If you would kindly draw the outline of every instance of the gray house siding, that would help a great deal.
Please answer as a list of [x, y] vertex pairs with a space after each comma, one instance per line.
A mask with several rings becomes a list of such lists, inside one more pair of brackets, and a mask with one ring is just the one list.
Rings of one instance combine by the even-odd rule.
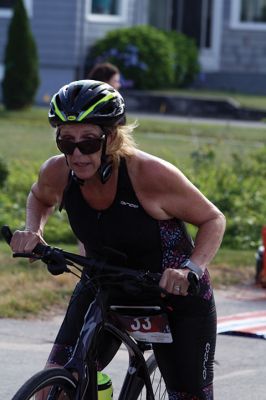
[[49, 101], [50, 96], [60, 87], [64, 84], [76, 78], [76, 67], [78, 63], [78, 56], [77, 38], [79, 25], [76, 23], [80, 16], [78, 14], [80, 1], [62, 0], [52, 1], [54, 0], [36, 0], [33, 4], [32, 30], [36, 40], [39, 55], [41, 83], [37, 95], [37, 103]]
[[[48, 102], [52, 94], [59, 88], [66, 83], [76, 79], [80, 79], [84, 78], [84, 61], [91, 45], [98, 39], [102, 37], [109, 31], [114, 29], [148, 22], [148, 10], [149, 0], [123, 0], [123, 4], [127, 5], [125, 14], [123, 19], [117, 22], [101, 21], [95, 21], [86, 15], [86, 0], [33, 0], [33, 5], [32, 14], [30, 20], [32, 31], [35, 38], [38, 50], [40, 69], [40, 84], [36, 98], [37, 104], [43, 104]], [[3, 63], [3, 58], [7, 37], [7, 29], [11, 18], [0, 18], [0, 63]]]
[[[150, 23], [161, 28], [170, 29], [171, 12], [172, 2], [168, 0], [123, 0], [122, 4], [126, 5], [124, 17], [120, 20], [96, 19], [88, 17], [86, 8], [87, 0], [33, 0], [32, 5], [32, 14], [30, 20], [33, 34], [37, 43], [40, 65], [40, 76], [41, 82], [36, 98], [38, 104], [47, 103], [54, 92], [64, 84], [72, 80], [84, 78], [84, 62], [91, 46], [98, 39], [104, 36], [108, 31], [118, 28]], [[222, 22], [216, 49], [219, 58], [215, 69], [204, 69], [195, 85], [213, 89], [228, 89], [238, 91], [266, 94], [266, 30], [233, 29], [230, 22], [231, 5], [234, 0], [213, 0], [214, 4], [221, 4], [222, 8], [218, 18]], [[0, 66], [3, 65], [4, 51], [7, 39], [7, 32], [10, 18], [0, 17]]]
[[220, 56], [220, 66], [217, 72], [204, 74], [204, 80], [201, 85], [214, 89], [221, 89], [230, 90], [248, 93], [266, 94], [266, 30], [246, 29], [232, 28], [230, 21], [231, 17], [231, 5], [233, 0], [224, 0], [223, 21], [222, 26]]
[[[37, 103], [49, 102], [49, 98], [59, 87], [75, 78], [78, 55], [78, 49], [76, 45], [78, 24], [77, 23], [79, 7], [80, 0], [55, 0], [36, 0], [32, 2], [32, 13], [30, 20], [32, 30], [38, 50], [40, 70], [40, 84], [36, 98]], [[0, 18], [0, 47], [1, 51], [0, 56], [0, 62], [3, 62], [4, 51], [7, 38], [7, 32], [10, 18]]]
[[240, 72], [247, 73], [251, 72], [256, 73], [266, 73], [266, 30], [262, 31], [255, 30], [235, 29], [231, 28], [230, 23], [230, 0], [225, 0], [225, 6], [223, 24], [223, 36], [221, 52], [221, 70], [229, 72]]

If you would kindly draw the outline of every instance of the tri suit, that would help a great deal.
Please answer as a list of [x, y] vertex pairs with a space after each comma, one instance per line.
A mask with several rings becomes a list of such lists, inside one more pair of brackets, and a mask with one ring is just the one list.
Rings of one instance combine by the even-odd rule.
[[[115, 199], [109, 208], [102, 210], [93, 209], [85, 200], [80, 189], [80, 185], [71, 173], [68, 184], [64, 192], [63, 205], [67, 213], [71, 227], [75, 235], [84, 245], [87, 255], [106, 259], [109, 263], [113, 263], [135, 269], [146, 269], [153, 272], [162, 272], [166, 268], [178, 268], [181, 263], [190, 256], [193, 249], [193, 243], [186, 230], [185, 223], [175, 218], [164, 220], [157, 220], [147, 214], [137, 197], [127, 171], [126, 161], [122, 158], [119, 165], [117, 189]], [[208, 271], [206, 269], [200, 281], [200, 295], [175, 296], [174, 311], [168, 316], [173, 337], [173, 344], [154, 344], [153, 347], [158, 364], [168, 388], [169, 399], [174, 400], [184, 399], [189, 400], [197, 399], [206, 400], [213, 400], [213, 369], [216, 335], [216, 313], [214, 299]], [[91, 291], [85, 287], [82, 280], [78, 284], [72, 296], [65, 318], [55, 341], [55, 345], [49, 357], [49, 363], [64, 364], [69, 357], [76, 342], [83, 323], [84, 316], [93, 298]]]

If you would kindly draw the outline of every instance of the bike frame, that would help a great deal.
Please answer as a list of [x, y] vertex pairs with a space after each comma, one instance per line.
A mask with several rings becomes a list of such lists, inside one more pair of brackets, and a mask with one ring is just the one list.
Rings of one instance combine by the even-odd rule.
[[131, 395], [138, 379], [143, 379], [145, 385], [147, 390], [147, 400], [155, 400], [151, 382], [145, 359], [143, 354], [146, 346], [141, 349], [138, 345], [129, 335], [122, 331], [113, 324], [107, 321], [103, 313], [108, 307], [105, 301], [100, 301], [98, 295], [87, 311], [79, 338], [71, 359], [63, 368], [78, 374], [78, 385], [77, 394], [75, 400], [85, 399], [98, 400], [97, 379], [97, 374], [96, 355], [99, 333], [102, 330], [108, 331], [125, 345], [128, 351], [129, 357], [129, 364], [118, 400], [133, 400]]
[[[130, 337], [125, 331], [121, 330], [106, 319], [106, 312], [110, 306], [107, 295], [98, 284], [98, 292], [94, 302], [92, 302], [86, 314], [79, 338], [71, 359], [64, 367], [67, 370], [78, 375], [78, 382], [75, 400], [98, 400], [97, 371], [97, 367], [96, 363], [99, 332], [103, 330], [108, 332], [123, 343], [127, 348], [129, 356], [129, 365], [118, 400], [135, 400], [143, 386], [146, 386], [146, 400], [155, 400], [152, 387], [150, 376], [143, 353], [147, 348], [147, 344], [139, 344]], [[48, 269], [52, 274], [57, 275], [66, 272], [72, 272], [66, 265], [71, 265], [75, 267], [75, 263], [81, 266], [89, 268], [92, 276], [99, 278], [99, 275], [105, 270], [110, 274], [114, 273], [132, 276], [132, 271], [124, 268], [108, 265], [103, 262], [78, 255], [38, 243], [31, 253], [14, 253], [13, 256], [30, 258], [34, 257], [41, 260], [48, 265]], [[156, 287], [157, 294], [162, 293], [169, 295], [159, 287], [160, 274], [140, 271], [138, 278], [139, 282], [148, 278], [146, 288]], [[188, 276], [189, 286], [189, 292], [196, 295], [200, 289], [198, 276], [194, 272], [189, 272]], [[1, 233], [9, 245], [12, 238], [12, 233], [9, 227], [6, 225], [1, 228]], [[147, 311], [152, 307], [147, 306]], [[98, 271], [98, 276], [94, 273]]]

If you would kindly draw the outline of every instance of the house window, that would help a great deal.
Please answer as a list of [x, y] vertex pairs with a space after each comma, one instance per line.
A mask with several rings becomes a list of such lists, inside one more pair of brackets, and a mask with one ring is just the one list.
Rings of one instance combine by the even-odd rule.
[[12, 8], [14, 5], [16, 0], [0, 0], [0, 6], [1, 10], [3, 8]]
[[87, 6], [88, 12], [87, 11], [88, 19], [96, 21], [102, 21], [119, 22], [123, 20], [125, 16], [125, 8], [128, 1], [116, 0], [88, 0]]
[[241, 9], [241, 17], [240, 15], [241, 22], [266, 23], [266, 0], [252, 0], [254, 1], [246, 0], [242, 0]]
[[115, 15], [118, 15], [119, 13], [118, 0], [92, 0], [91, 11], [94, 14]]
[[231, 24], [232, 28], [261, 30], [266, 30], [266, 0], [236, 0], [232, 2], [231, 19]]
[[[12, 16], [13, 8], [15, 4], [16, 0], [0, 0], [0, 17], [5, 17], [9, 18]], [[24, 0], [24, 4], [29, 16], [32, 16], [32, 0]]]
[[12, 10], [16, 0], [0, 0], [0, 17], [11, 17], [12, 13]]

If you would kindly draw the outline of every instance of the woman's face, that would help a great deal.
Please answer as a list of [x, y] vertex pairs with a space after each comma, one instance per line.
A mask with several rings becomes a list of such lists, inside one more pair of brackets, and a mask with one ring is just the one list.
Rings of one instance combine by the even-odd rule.
[[[102, 147], [103, 141], [96, 140], [102, 137], [103, 133], [100, 127], [96, 125], [90, 124], [75, 124], [71, 125], [62, 125], [60, 128], [59, 140], [61, 139], [63, 145], [65, 141], [75, 143], [81, 142], [88, 141], [90, 149], [90, 141], [92, 145], [92, 149], [98, 147], [97, 151], [94, 151], [90, 154], [85, 154], [76, 146], [72, 154], [65, 154], [69, 165], [70, 169], [74, 171], [75, 175], [79, 178], [84, 180], [89, 179], [94, 176], [100, 166], [101, 162], [101, 157]], [[65, 143], [68, 145], [70, 143]]]
[[121, 86], [120, 79], [120, 75], [121, 74], [117, 73], [115, 74], [114, 74], [108, 82], [108, 84], [112, 86], [114, 89], [119, 90]]

